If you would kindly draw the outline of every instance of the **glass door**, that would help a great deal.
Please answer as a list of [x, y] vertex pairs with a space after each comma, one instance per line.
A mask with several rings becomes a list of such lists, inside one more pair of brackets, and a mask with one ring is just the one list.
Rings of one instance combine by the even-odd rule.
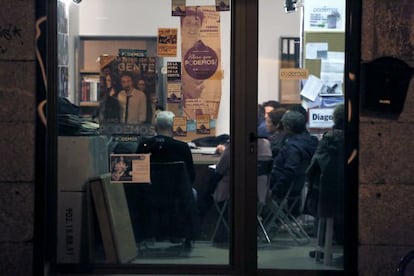
[[344, 262], [349, 251], [345, 241], [352, 239], [351, 226], [346, 224], [345, 203], [351, 189], [346, 179], [346, 171], [350, 172], [346, 162], [351, 135], [345, 129], [355, 122], [352, 107], [354, 85], [347, 72], [352, 62], [349, 53], [353, 51], [351, 41], [346, 39], [350, 31], [349, 19], [350, 5], [346, 0], [331, 1], [321, 0], [279, 2], [266, 0], [259, 0], [258, 53], [258, 159], [257, 248], [258, 268], [268, 270], [304, 271], [313, 270], [327, 270], [333, 273], [342, 273], [345, 268]]
[[232, 264], [231, 249], [233, 244], [234, 176], [234, 137], [231, 130], [236, 123], [230, 111], [232, 97], [231, 36], [232, 26], [230, 1], [80, 1], [58, 0], [50, 6], [56, 6], [57, 64], [56, 93], [48, 100], [56, 102], [56, 124], [50, 127], [56, 131], [56, 205], [56, 246], [53, 250], [58, 270], [73, 267], [89, 268], [110, 265], [120, 268], [154, 266], [217, 266], [229, 270]]

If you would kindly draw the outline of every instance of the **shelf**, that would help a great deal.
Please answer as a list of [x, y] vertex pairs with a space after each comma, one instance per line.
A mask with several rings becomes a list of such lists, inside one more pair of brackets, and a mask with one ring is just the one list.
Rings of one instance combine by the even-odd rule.
[[100, 72], [98, 71], [82, 70], [80, 70], [80, 74], [84, 74], [95, 75], [100, 75]]
[[87, 101], [83, 101], [79, 103], [79, 106], [84, 107], [97, 107], [99, 106], [99, 102]]

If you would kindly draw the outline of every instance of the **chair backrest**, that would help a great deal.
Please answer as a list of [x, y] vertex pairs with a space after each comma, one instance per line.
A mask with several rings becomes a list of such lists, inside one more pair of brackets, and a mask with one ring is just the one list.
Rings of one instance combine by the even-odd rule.
[[184, 161], [177, 161], [175, 162], [152, 162], [151, 167], [150, 210], [148, 210], [151, 214], [151, 225], [154, 235], [159, 238], [166, 237], [181, 237], [191, 239], [193, 232], [194, 220], [195, 200], [193, 194], [192, 187]]
[[262, 160], [258, 160], [257, 163], [257, 187], [258, 201], [263, 204], [265, 204], [270, 194], [269, 185], [270, 178], [270, 174], [272, 169], [273, 161], [272, 159], [266, 159]]
[[273, 163], [273, 159], [266, 159], [262, 160], [258, 160], [257, 163], [257, 174], [258, 176], [263, 175], [267, 175], [271, 173]]

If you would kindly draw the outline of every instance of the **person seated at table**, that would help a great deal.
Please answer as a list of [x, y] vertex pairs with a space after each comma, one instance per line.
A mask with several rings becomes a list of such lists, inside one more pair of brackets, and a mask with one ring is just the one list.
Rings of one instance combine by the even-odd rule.
[[[187, 143], [172, 138], [174, 113], [167, 111], [160, 111], [156, 116], [155, 121], [156, 135], [140, 142], [137, 149], [137, 153], [151, 153], [150, 157], [151, 163], [156, 162], [168, 162], [183, 161], [185, 165], [191, 186], [193, 185], [195, 178], [195, 173], [192, 155], [189, 147]], [[126, 184], [126, 193], [130, 203], [130, 208], [135, 215], [131, 215], [136, 233], [136, 236], [140, 237], [140, 234], [146, 238], [155, 232], [168, 232], [168, 229], [152, 229], [153, 233], [147, 229], [141, 229], [146, 227], [146, 222], [150, 221], [151, 212], [145, 204], [148, 202], [147, 195], [143, 195], [138, 186], [136, 192], [133, 187]], [[184, 243], [185, 248], [192, 248], [192, 241], [196, 238], [198, 231], [198, 215], [196, 211], [196, 191], [192, 187], [192, 198], [190, 199], [185, 195], [180, 200], [184, 200], [190, 205], [185, 208], [189, 213], [183, 214], [175, 214], [176, 210], [170, 210], [172, 214], [165, 215], [182, 216], [189, 219], [189, 225], [177, 225], [178, 230], [184, 228], [185, 233], [189, 233], [190, 239], [187, 234]], [[165, 237], [174, 243], [181, 243], [182, 240], [178, 237], [175, 236], [171, 237]], [[163, 219], [161, 217], [152, 219]]]
[[[272, 192], [272, 196], [279, 200], [285, 197], [291, 185], [293, 185], [290, 195], [292, 197], [300, 195], [305, 182], [305, 171], [318, 145], [318, 139], [315, 137], [310, 135], [306, 128], [306, 119], [302, 114], [296, 111], [289, 111], [284, 114], [281, 120], [286, 137], [285, 142], [278, 154], [274, 159], [271, 175], [270, 185]], [[298, 215], [300, 204], [296, 204], [291, 214]]]
[[151, 162], [165, 162], [184, 161], [191, 182], [193, 185], [195, 178], [195, 173], [193, 160], [190, 148], [187, 143], [177, 140], [173, 138], [173, 125], [174, 113], [167, 111], [160, 111], [156, 116], [155, 120], [156, 136], [141, 142], [138, 147], [137, 153], [151, 153]]
[[[214, 201], [222, 208], [223, 203], [230, 198], [230, 182], [231, 164], [230, 143], [229, 141], [221, 147], [222, 151], [221, 157], [217, 163], [214, 171], [211, 175], [203, 190], [199, 194], [201, 195], [198, 203], [201, 220], [205, 215], [210, 208]], [[271, 153], [270, 142], [264, 138], [259, 138], [257, 141], [257, 155], [258, 161], [271, 159], [272, 155]], [[260, 202], [264, 202], [268, 193], [267, 180], [266, 176], [260, 175], [257, 180], [258, 189], [258, 199]], [[223, 224], [221, 224], [214, 238], [214, 243], [223, 243], [228, 242], [228, 233], [227, 229], [223, 227]], [[224, 216], [228, 219], [227, 209]]]

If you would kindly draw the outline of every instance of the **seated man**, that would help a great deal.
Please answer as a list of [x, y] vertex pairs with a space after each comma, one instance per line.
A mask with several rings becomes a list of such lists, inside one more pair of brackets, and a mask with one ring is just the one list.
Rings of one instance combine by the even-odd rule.
[[[278, 154], [274, 159], [271, 175], [270, 187], [272, 191], [272, 195], [277, 198], [283, 198], [286, 194], [291, 186], [293, 185], [290, 195], [293, 196], [297, 196], [300, 194], [305, 182], [305, 171], [318, 145], [318, 139], [315, 137], [310, 135], [306, 128], [306, 120], [302, 114], [296, 111], [289, 111], [284, 114], [281, 120], [286, 137], [285, 142]], [[299, 206], [295, 206], [293, 214], [298, 212]]]
[[191, 183], [194, 183], [195, 177], [195, 171], [191, 151], [187, 143], [173, 139], [173, 122], [174, 114], [169, 111], [160, 111], [155, 118], [156, 130], [157, 135], [140, 143], [137, 150], [137, 153], [151, 153], [151, 162], [163, 162], [184, 161]]
[[[217, 147], [217, 150], [222, 152], [220, 159], [217, 163], [215, 170], [203, 188], [199, 193], [200, 195], [200, 199], [198, 203], [200, 216], [202, 220], [213, 203], [213, 199], [222, 208], [223, 203], [227, 200], [231, 198], [230, 192], [231, 181], [230, 183], [231, 165], [230, 142], [228, 142], [224, 145], [219, 145], [222, 147]], [[258, 161], [268, 160], [271, 159], [271, 153], [270, 142], [264, 138], [259, 138], [257, 142], [257, 155]], [[268, 193], [267, 180], [267, 175], [258, 175], [257, 183], [258, 187], [257, 191], [258, 195], [258, 201], [264, 202]], [[228, 241], [228, 230], [223, 227], [223, 224], [220, 224], [217, 232], [214, 238], [214, 242], [220, 243]], [[223, 218], [228, 219], [227, 208]]]

